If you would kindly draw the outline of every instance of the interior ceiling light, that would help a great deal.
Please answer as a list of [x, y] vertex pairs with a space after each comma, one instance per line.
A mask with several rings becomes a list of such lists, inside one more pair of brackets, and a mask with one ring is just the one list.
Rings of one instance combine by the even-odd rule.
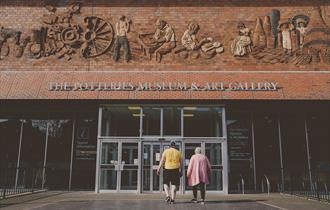
[[[132, 114], [133, 117], [140, 117], [141, 115], [142, 114]], [[142, 116], [145, 116], [144, 113]]]
[[196, 107], [185, 107], [182, 109], [187, 110], [196, 110], [198, 108]]
[[142, 107], [134, 106], [129, 106], [128, 109], [131, 110], [140, 110], [141, 108]]
[[182, 116], [187, 117], [194, 117], [194, 114], [185, 114]]

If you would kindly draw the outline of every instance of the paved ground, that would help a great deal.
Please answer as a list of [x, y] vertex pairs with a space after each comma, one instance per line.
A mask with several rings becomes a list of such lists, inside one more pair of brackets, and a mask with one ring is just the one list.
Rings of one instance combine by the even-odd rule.
[[163, 196], [159, 194], [143, 194], [145, 195], [134, 194], [110, 193], [96, 194], [92, 192], [56, 192], [52, 191], [50, 192], [41, 193], [8, 199], [0, 201], [0, 206], [1, 210], [26, 210], [30, 209], [37, 210], [60, 210], [64, 209], [77, 210], [101, 210], [105, 209], [114, 210], [172, 210], [213, 210], [217, 209], [226, 210], [273, 210], [277, 209], [286, 210], [330, 210], [330, 204], [313, 201], [298, 197], [278, 194], [271, 194], [270, 196], [262, 194], [242, 195], [208, 195], [206, 205], [190, 203], [191, 195], [179, 195], [176, 204], [172, 205], [165, 204], [162, 200]]

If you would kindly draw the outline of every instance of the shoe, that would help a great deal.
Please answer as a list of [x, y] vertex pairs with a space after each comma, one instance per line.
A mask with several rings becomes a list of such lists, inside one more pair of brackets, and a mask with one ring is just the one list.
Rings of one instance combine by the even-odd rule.
[[169, 197], [168, 195], [165, 199], [166, 204], [167, 203], [170, 203], [171, 201], [170, 195]]
[[171, 199], [170, 204], [174, 204], [175, 202], [175, 201]]
[[197, 199], [194, 198], [190, 201], [193, 203], [197, 203], [198, 202]]
[[205, 204], [204, 198], [203, 200], [201, 200], [200, 204], [203, 205]]

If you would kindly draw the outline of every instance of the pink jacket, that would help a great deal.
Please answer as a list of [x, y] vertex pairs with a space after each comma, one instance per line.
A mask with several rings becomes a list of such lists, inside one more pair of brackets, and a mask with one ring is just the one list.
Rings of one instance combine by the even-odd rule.
[[187, 172], [188, 182], [189, 186], [194, 186], [202, 182], [203, 183], [208, 184], [209, 182], [209, 177], [211, 173], [211, 167], [210, 163], [208, 159], [205, 155], [200, 154], [196, 154], [192, 156], [190, 160]]

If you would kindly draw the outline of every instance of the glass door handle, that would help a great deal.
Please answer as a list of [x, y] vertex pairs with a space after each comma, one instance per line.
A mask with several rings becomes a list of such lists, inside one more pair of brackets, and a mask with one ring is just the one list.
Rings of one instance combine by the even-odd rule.
[[115, 167], [115, 171], [119, 171], [119, 164], [116, 164]]
[[119, 170], [122, 171], [124, 170], [124, 165], [126, 164], [119, 164]]

